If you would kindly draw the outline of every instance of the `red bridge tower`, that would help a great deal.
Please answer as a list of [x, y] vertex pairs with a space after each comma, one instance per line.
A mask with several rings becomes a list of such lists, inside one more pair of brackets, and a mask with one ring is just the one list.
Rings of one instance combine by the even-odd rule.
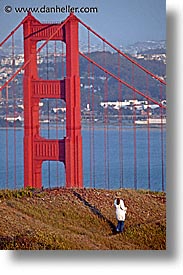
[[[42, 188], [42, 162], [47, 160], [60, 161], [64, 163], [66, 176], [66, 187], [76, 187], [83, 188], [82, 163], [82, 146], [81, 125], [80, 102], [80, 87], [79, 64], [78, 33], [78, 20], [72, 13], [66, 20], [64, 26], [59, 28], [59, 24], [42, 24], [29, 13], [24, 21], [24, 62], [29, 64], [25, 67], [23, 89], [24, 87], [24, 187], [31, 186], [31, 187]], [[37, 70], [37, 42], [43, 40], [59, 40], [66, 43], [66, 78], [63, 80], [44, 80], [39, 78]], [[53, 139], [46, 139], [40, 136], [39, 109], [39, 103], [41, 98], [57, 98], [66, 101], [66, 136], [63, 140]]]

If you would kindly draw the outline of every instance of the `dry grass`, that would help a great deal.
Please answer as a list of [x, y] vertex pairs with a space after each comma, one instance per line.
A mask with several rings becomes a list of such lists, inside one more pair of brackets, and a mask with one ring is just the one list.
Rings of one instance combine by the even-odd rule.
[[[71, 189], [59, 188], [61, 189], [47, 190], [40, 192], [33, 190], [11, 191], [0, 191], [0, 250], [11, 250], [20, 249], [39, 250], [46, 249], [50, 250], [57, 249], [66, 250], [70, 249], [74, 250], [78, 249], [82, 250], [132, 250], [136, 249], [143, 250], [162, 250], [166, 249], [166, 194], [124, 189], [116, 190], [82, 189]], [[115, 211], [113, 204], [116, 194], [121, 195], [128, 209], [127, 216], [125, 223], [125, 231], [121, 234], [114, 234], [116, 224]]]

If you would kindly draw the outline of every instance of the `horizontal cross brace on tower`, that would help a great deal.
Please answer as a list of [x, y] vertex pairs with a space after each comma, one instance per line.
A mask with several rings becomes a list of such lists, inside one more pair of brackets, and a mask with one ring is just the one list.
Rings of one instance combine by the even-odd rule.
[[44, 80], [38, 79], [40, 80], [34, 80], [32, 81], [33, 89], [33, 97], [36, 98], [50, 98], [61, 99], [65, 101], [65, 80]]
[[60, 140], [46, 139], [40, 137], [34, 140], [34, 159], [36, 160], [47, 161], [45, 160], [59, 161], [64, 162], [65, 160], [65, 139]]

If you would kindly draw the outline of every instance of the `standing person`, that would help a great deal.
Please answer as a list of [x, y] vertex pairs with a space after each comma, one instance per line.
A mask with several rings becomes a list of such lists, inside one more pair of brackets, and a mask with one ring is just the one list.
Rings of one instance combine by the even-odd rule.
[[117, 232], [123, 232], [125, 219], [125, 215], [127, 210], [127, 207], [125, 207], [124, 202], [122, 199], [118, 198], [114, 200], [114, 205], [116, 209], [116, 218], [118, 222], [116, 229]]

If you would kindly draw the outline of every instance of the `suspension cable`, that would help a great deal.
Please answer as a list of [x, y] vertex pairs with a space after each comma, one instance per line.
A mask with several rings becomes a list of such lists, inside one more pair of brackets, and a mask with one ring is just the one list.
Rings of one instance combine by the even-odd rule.
[[[149, 103], [149, 99], [147, 102], [148, 103], [147, 112], [147, 129], [148, 141], [147, 148], [148, 154], [147, 152], [148, 156], [148, 161], [147, 159], [148, 165], [148, 188], [150, 191], [151, 185], [151, 175], [150, 171], [151, 165], [151, 159], [150, 144], [150, 120], [149, 122], [150, 116]], [[149, 95], [149, 89], [148, 74], [146, 74], [146, 85], [147, 95]]]
[[136, 93], [140, 95], [150, 101], [162, 108], [165, 109], [166, 109], [166, 105], [165, 107], [162, 103], [160, 103], [150, 97], [146, 95], [145, 95], [137, 89], [131, 85], [121, 79], [114, 74], [110, 72], [106, 69], [104, 68], [93, 60], [91, 59], [87, 56], [81, 52], [78, 53], [90, 62], [97, 66], [100, 69], [105, 72], [112, 77], [118, 81], [123, 84], [130, 89]]
[[96, 182], [95, 175], [96, 177], [95, 170], [95, 113], [94, 109], [95, 111], [94, 105], [95, 107], [95, 101], [94, 103], [95, 98], [94, 91], [94, 64], [92, 64], [92, 159], [93, 163], [92, 161], [93, 173], [93, 185], [94, 185], [93, 187], [95, 188]]
[[[122, 85], [119, 81], [118, 83], [118, 100], [119, 104], [118, 109], [118, 120], [119, 138], [119, 177], [120, 183], [119, 187], [122, 188], [123, 186], [123, 140], [122, 123], [122, 108], [121, 104], [122, 100]], [[120, 79], [120, 72], [121, 74], [120, 67], [121, 67], [120, 56], [118, 52], [118, 76]]]
[[[54, 76], [56, 80], [58, 76], [57, 64], [56, 60], [57, 56], [57, 44], [55, 40], [54, 42], [54, 70], [55, 74]], [[56, 97], [56, 140], [58, 140], [58, 100]], [[58, 187], [58, 160], [56, 163], [56, 179], [57, 189]]]
[[[14, 186], [16, 190], [16, 164], [17, 166], [16, 161], [16, 117], [15, 119], [16, 113], [16, 99], [15, 82], [15, 78], [12, 83], [12, 90], [13, 106], [13, 114], [14, 120], [13, 118], [14, 139], [14, 143], [13, 141], [14, 147]], [[12, 71], [14, 74], [15, 70], [15, 54], [14, 49], [15, 51], [14, 38], [14, 33], [12, 36]]]
[[25, 21], [25, 17], [24, 20], [23, 20], [19, 23], [15, 29], [13, 29], [11, 33], [0, 43], [0, 47], [2, 47], [5, 42], [19, 29], [24, 22]]
[[[108, 106], [106, 106], [106, 107], [104, 110], [104, 169], [105, 179], [105, 183], [108, 189], [109, 189], [109, 147], [108, 142], [109, 144], [108, 135], [109, 131], [108, 130], [108, 119], [109, 121], [108, 112]], [[104, 91], [104, 102], [108, 102], [108, 75], [106, 71], [105, 73]], [[106, 67], [106, 54], [105, 43], [103, 42], [104, 63], [104, 67]]]
[[[64, 59], [65, 53], [64, 44], [62, 41], [61, 48], [61, 78], [64, 79], [65, 73]], [[65, 134], [64, 114], [64, 110], [61, 114], [61, 119], [62, 124], [61, 126], [62, 134], [63, 138]], [[63, 178], [61, 177], [62, 175], [63, 174], [61, 168], [60, 170], [60, 178]]]
[[[50, 112], [49, 103], [49, 99], [47, 99], [47, 114], [48, 116], [47, 129], [48, 127], [47, 132], [47, 138], [50, 139], [50, 119], [49, 110]], [[48, 61], [49, 55], [48, 44], [46, 44], [46, 78], [48, 81], [49, 77], [49, 72], [48, 67], [49, 59]], [[51, 188], [51, 183], [50, 185], [51, 180], [50, 167], [50, 162], [48, 159], [48, 180], [49, 188]]]
[[[90, 151], [90, 188], [92, 188], [93, 177], [92, 164], [92, 129], [91, 131], [92, 127], [92, 111], [93, 111], [91, 107], [91, 99], [90, 82], [90, 64], [91, 64], [89, 61], [87, 65], [88, 69], [87, 67], [88, 73], [87, 71], [88, 75], [87, 83], [88, 87], [88, 102], [90, 110], [89, 128], [89, 133], [88, 131], [89, 136], [89, 140], [90, 146], [89, 145]], [[88, 54], [90, 58], [90, 49], [91, 51], [90, 46], [90, 33], [88, 30]]]
[[[15, 72], [17, 73], [15, 73], [0, 87], [0, 91], [1, 91], [16, 77], [21, 71], [25, 69], [26, 66], [30, 63], [31, 59], [31, 57]], [[52, 35], [37, 49], [36, 54], [38, 54], [43, 48], [57, 33], [60, 29], [61, 28], [68, 22], [69, 18], [68, 16], [66, 19], [66, 20], [59, 25], [54, 33], [52, 33]]]
[[[162, 107], [160, 110], [161, 114], [160, 112], [161, 122], [161, 162], [162, 178], [162, 191], [164, 191], [164, 138], [163, 133], [164, 135], [163, 131], [164, 133], [163, 128], [163, 112]], [[162, 100], [162, 85], [160, 85], [160, 100]]]
[[8, 89], [9, 87], [7, 84], [6, 89], [6, 188], [8, 188], [9, 184], [9, 125], [8, 121], [9, 109], [8, 102], [9, 104], [8, 95], [8, 91], [9, 93]]
[[90, 27], [78, 18], [79, 22], [84, 26], [96, 36], [99, 38], [113, 49], [132, 63], [148, 74], [152, 76], [151, 77], [155, 78], [157, 80], [163, 84], [166, 85], [166, 82], [151, 72], [135, 61], [127, 55], [122, 52], [112, 44], [105, 39], [96, 32]]
[[[136, 191], [137, 188], [137, 141], [136, 134], [137, 136], [136, 129], [136, 94], [133, 90], [133, 97], [134, 101], [133, 108], [133, 125], [134, 141], [134, 187]], [[134, 80], [135, 76], [134, 65], [132, 62], [132, 85], [134, 88], [135, 82], [134, 84], [135, 78]]]

